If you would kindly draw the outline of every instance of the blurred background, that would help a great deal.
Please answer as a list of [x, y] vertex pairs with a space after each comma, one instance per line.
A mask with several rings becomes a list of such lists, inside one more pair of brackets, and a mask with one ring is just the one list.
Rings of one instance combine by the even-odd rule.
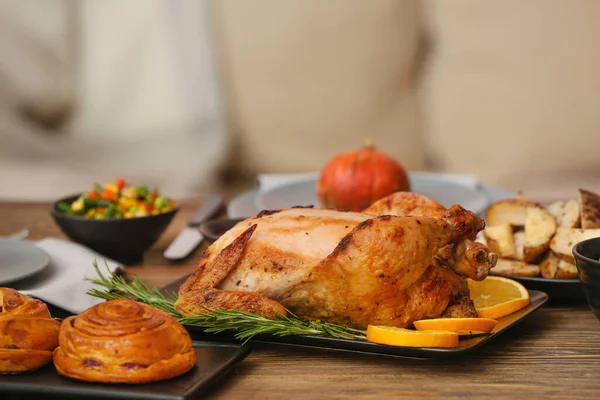
[[195, 196], [229, 187], [252, 185], [257, 173], [317, 171], [336, 153], [359, 148], [367, 137], [410, 169], [476, 174], [483, 183], [525, 193], [536, 200], [575, 196], [578, 186], [600, 191], [600, 24], [600, 0], [427, 0], [127, 0], [0, 0], [0, 199], [52, 199], [88, 188], [91, 182], [112, 181], [116, 176], [156, 186], [173, 197]]

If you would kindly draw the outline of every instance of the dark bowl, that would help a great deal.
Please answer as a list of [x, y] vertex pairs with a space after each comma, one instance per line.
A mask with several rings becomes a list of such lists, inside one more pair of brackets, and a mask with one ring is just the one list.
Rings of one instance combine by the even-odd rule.
[[578, 274], [589, 306], [600, 321], [600, 238], [593, 238], [579, 243], [573, 247], [573, 252], [578, 270]]
[[125, 264], [131, 264], [141, 261], [146, 250], [153, 245], [165, 230], [177, 212], [178, 207], [166, 212], [155, 215], [125, 219], [110, 218], [99, 220], [64, 214], [57, 209], [57, 205], [61, 202], [71, 203], [80, 196], [74, 195], [59, 200], [53, 205], [50, 211], [53, 218], [65, 235], [73, 241], [81, 244], [107, 257]]

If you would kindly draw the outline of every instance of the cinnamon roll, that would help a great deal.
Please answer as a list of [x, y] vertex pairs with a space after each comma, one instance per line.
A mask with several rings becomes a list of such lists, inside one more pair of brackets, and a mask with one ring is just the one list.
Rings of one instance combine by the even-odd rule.
[[59, 346], [54, 353], [54, 364], [59, 374], [70, 378], [92, 382], [119, 383], [144, 383], [168, 379], [183, 374], [193, 368], [196, 358], [190, 335], [177, 320], [164, 312], [139, 302], [123, 299], [119, 299], [101, 303], [86, 310], [77, 316], [66, 318], [59, 332]]
[[14, 374], [38, 369], [52, 361], [53, 350], [58, 346], [58, 337], [60, 322], [52, 318], [46, 304], [39, 300], [33, 299], [10, 288], [0, 288], [0, 374]]

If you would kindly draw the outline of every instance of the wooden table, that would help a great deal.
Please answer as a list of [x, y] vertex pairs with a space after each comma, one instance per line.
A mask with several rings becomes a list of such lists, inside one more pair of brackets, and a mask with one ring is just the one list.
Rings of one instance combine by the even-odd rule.
[[[460, 357], [438, 360], [418, 360], [271, 345], [255, 345], [251, 354], [229, 378], [206, 394], [210, 399], [289, 399], [360, 398], [364, 399], [407, 398], [501, 398], [534, 399], [600, 398], [600, 324], [585, 304], [547, 305], [500, 337], [477, 351]], [[127, 277], [138, 276], [150, 285], [162, 286], [190, 272], [204, 249], [199, 249], [184, 262], [169, 264], [160, 254], [184, 225], [199, 201], [184, 202], [182, 209], [163, 236], [146, 255], [143, 264], [127, 267]], [[0, 203], [0, 237], [28, 226], [32, 240], [50, 236], [63, 237], [49, 216], [47, 204]]]

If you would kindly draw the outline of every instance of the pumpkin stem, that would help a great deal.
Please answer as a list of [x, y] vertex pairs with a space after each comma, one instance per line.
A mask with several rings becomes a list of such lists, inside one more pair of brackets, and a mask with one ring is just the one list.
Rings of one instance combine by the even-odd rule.
[[373, 138], [367, 137], [364, 142], [364, 147], [371, 149], [375, 148], [374, 147], [374, 143], [372, 139]]

